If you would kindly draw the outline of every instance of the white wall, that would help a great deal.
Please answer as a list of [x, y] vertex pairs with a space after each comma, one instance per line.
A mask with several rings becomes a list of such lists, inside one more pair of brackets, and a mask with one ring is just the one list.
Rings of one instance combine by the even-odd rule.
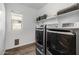
[[[23, 5], [19, 3], [20, 4], [6, 4], [6, 12], [7, 18], [6, 16], [7, 20], [7, 28], [6, 41], [6, 49], [10, 49], [16, 47], [28, 44], [35, 42], [35, 29], [34, 25], [35, 25], [34, 21], [36, 17], [36, 14], [37, 10], [30, 8], [25, 5]], [[22, 14], [24, 18], [23, 19], [23, 29], [19, 31], [12, 31], [11, 26], [11, 10], [17, 13], [18, 13]], [[20, 39], [20, 44], [16, 46], [14, 44], [15, 39]]]
[[5, 45], [4, 47], [5, 43], [5, 11], [4, 4], [0, 3], [0, 54], [3, 54], [4, 53], [4, 49]]
[[56, 15], [57, 11], [61, 10], [62, 9], [66, 8], [74, 4], [70, 3], [48, 3], [48, 4], [43, 7], [43, 8], [39, 10], [38, 16], [45, 14], [46, 14], [50, 17]]

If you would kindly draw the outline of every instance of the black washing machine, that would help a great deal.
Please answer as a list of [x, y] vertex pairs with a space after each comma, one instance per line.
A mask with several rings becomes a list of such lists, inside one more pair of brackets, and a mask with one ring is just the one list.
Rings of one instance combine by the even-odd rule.
[[46, 26], [47, 25], [37, 25], [36, 28], [35, 32], [36, 42], [36, 55], [45, 55], [46, 54], [45, 50], [46, 52], [45, 47], [45, 37], [46, 39], [45, 35], [46, 29], [45, 30]]
[[76, 33], [74, 33], [74, 32], [70, 30], [66, 30], [57, 28], [52, 28], [52, 26], [47, 26], [46, 35], [47, 35], [46, 42], [46, 54], [49, 55], [75, 55], [76, 53]]

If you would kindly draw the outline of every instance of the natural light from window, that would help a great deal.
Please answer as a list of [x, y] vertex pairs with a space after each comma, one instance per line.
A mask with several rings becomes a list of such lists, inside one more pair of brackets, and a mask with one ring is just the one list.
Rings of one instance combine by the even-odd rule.
[[21, 14], [19, 14], [11, 12], [11, 14], [12, 18], [11, 16], [12, 22], [12, 30], [21, 30], [22, 28], [23, 15]]

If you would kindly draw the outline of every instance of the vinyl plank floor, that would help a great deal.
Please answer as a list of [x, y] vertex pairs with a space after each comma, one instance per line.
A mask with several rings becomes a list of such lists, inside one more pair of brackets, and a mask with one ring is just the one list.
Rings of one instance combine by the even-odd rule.
[[27, 47], [26, 47], [22, 49], [20, 49], [13, 51], [5, 51], [5, 54], [3, 55], [35, 55], [35, 44], [32, 45]]

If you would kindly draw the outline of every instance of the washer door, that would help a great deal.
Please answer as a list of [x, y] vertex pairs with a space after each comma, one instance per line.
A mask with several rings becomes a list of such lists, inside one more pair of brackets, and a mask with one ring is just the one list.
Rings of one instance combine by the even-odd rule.
[[41, 45], [43, 45], [43, 30], [36, 30], [36, 42]]
[[76, 52], [76, 35], [72, 33], [68, 32], [61, 32], [57, 31], [59, 32], [55, 31], [48, 31], [47, 34], [47, 50], [51, 52], [50, 53], [54, 54], [55, 55], [73, 55], [74, 54], [75, 56]]

